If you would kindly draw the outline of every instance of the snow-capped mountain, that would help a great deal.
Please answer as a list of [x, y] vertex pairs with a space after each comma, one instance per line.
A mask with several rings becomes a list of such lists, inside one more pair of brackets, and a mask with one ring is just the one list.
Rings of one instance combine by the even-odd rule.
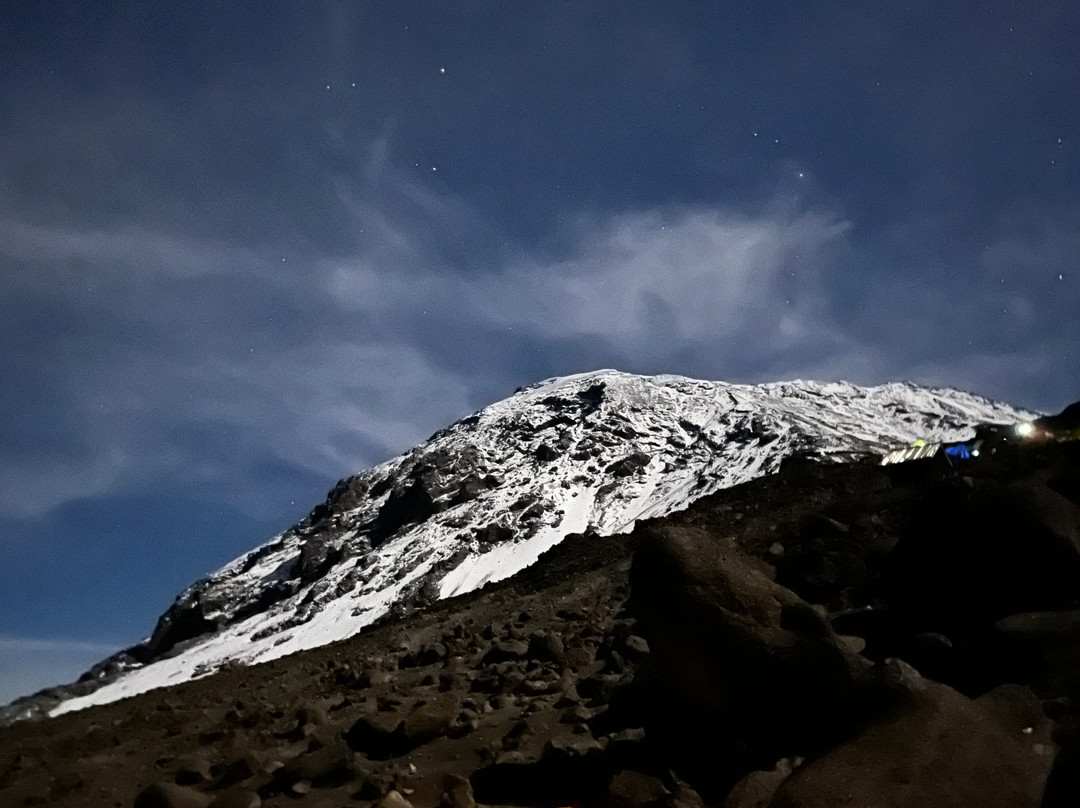
[[979, 423], [1016, 423], [1033, 415], [956, 390], [924, 388], [902, 382], [867, 389], [844, 383], [787, 382], [752, 386], [693, 380], [674, 376], [643, 377], [605, 370], [543, 381], [455, 423], [402, 456], [340, 482], [307, 519], [186, 589], [160, 620], [151, 638], [96, 668], [101, 687], [62, 702], [50, 713], [55, 715], [206, 675], [223, 665], [264, 661], [351, 636], [378, 619], [469, 591], [519, 572], [570, 533], [614, 534], [629, 531], [638, 520], [682, 510], [699, 497], [776, 471], [783, 459], [795, 455], [842, 461], [916, 440], [965, 440]]

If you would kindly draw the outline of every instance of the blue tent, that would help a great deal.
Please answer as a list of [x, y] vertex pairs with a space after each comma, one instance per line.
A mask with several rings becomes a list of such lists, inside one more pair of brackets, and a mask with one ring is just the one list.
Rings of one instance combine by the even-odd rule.
[[971, 455], [966, 445], [961, 444], [956, 446], [946, 447], [944, 451], [949, 458], [955, 460], [967, 460], [971, 458]]

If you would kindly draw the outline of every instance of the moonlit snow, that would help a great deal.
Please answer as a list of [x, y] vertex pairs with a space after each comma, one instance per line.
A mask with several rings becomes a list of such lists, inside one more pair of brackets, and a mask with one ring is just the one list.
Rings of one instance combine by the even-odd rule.
[[[178, 601], [198, 603], [221, 628], [177, 645], [172, 655], [126, 671], [92, 693], [62, 702], [52, 716], [207, 675], [226, 662], [258, 663], [349, 637], [396, 607], [413, 606], [466, 593], [519, 572], [568, 535], [592, 530], [605, 535], [628, 532], [638, 520], [677, 512], [704, 495], [777, 471], [782, 460], [795, 454], [840, 461], [924, 439], [950, 442], [970, 437], [978, 423], [1016, 423], [1033, 416], [956, 390], [925, 388], [903, 383], [864, 388], [844, 383], [787, 382], [752, 386], [693, 380], [676, 376], [643, 377], [606, 370], [543, 381], [452, 425], [412, 451], [349, 479], [358, 489], [371, 492], [347, 508], [334, 511], [320, 540], [341, 556], [314, 581], [301, 581], [295, 569], [309, 535], [293, 527], [184, 591]], [[393, 492], [415, 479], [433, 480], [434, 514], [403, 525], [383, 541], [373, 543], [368, 532]], [[290, 595], [259, 611], [254, 606], [272, 586], [295, 587]], [[466, 480], [486, 479], [486, 486], [462, 496]]]

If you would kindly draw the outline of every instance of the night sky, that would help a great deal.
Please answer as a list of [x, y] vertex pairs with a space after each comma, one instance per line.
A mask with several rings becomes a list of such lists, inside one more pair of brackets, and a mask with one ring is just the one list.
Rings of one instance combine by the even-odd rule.
[[0, 701], [72, 677], [105, 654], [145, 637], [179, 589], [302, 518], [340, 477], [395, 456], [461, 416], [542, 378], [604, 367], [741, 382], [802, 378], [941, 383], [1048, 412], [1080, 397], [1080, 7], [1071, 0], [1018, 3], [953, 0], [841, 2], [488, 2], [100, 3], [5, 0], [0, 14]]

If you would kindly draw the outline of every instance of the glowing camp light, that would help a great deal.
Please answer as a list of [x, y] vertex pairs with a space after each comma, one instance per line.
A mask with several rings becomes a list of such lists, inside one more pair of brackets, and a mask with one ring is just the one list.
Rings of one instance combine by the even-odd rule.
[[1030, 435], [1035, 427], [1030, 423], [1022, 423], [1017, 426], [1017, 433], [1021, 436], [1025, 437]]

